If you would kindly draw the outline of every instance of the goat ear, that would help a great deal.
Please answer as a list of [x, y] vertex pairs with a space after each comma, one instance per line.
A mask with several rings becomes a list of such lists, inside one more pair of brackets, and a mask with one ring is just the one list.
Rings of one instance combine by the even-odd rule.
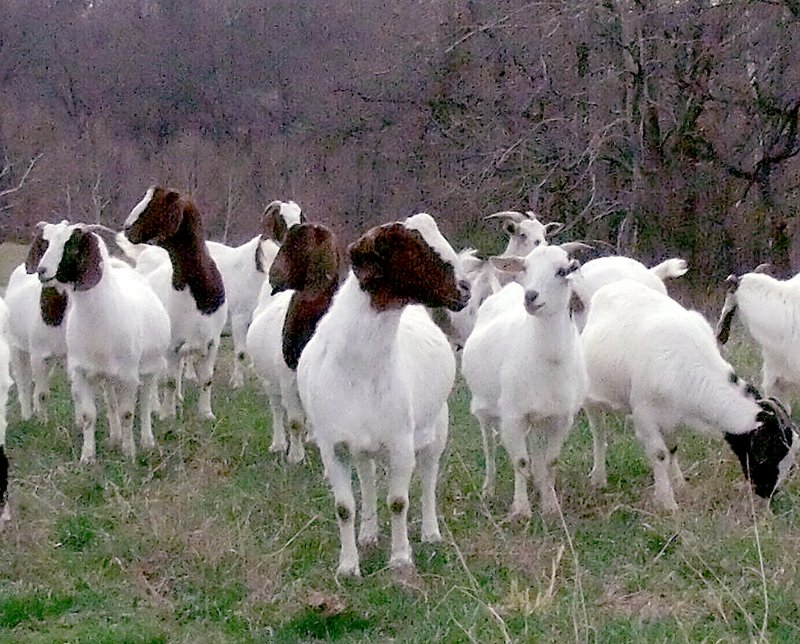
[[37, 225], [37, 229], [25, 260], [25, 266], [27, 274], [32, 274], [36, 272], [38, 265], [50, 243], [42, 237], [42, 232], [45, 222], [41, 222]]
[[373, 229], [351, 244], [348, 248], [348, 252], [352, 268], [360, 284], [367, 285], [382, 276], [383, 272], [383, 265], [382, 259], [376, 247], [376, 237], [380, 234]]
[[[262, 236], [271, 239], [280, 244], [284, 241], [287, 231], [286, 223], [281, 215], [281, 205], [279, 201], [272, 201], [265, 209], [262, 219]], [[304, 220], [301, 212], [301, 222]]]
[[506, 220], [503, 224], [503, 230], [510, 235], [514, 235], [518, 230], [518, 226], [516, 222], [510, 220]]
[[184, 216], [184, 210], [188, 204], [181, 198], [179, 193], [173, 190], [168, 190], [164, 197], [164, 204], [163, 215], [160, 226], [160, 231], [156, 238], [163, 240], [168, 239], [178, 231]]
[[506, 273], [519, 273], [525, 270], [525, 263], [523, 258], [519, 257], [514, 257], [494, 256], [489, 258], [489, 260], [494, 267], [499, 270]]

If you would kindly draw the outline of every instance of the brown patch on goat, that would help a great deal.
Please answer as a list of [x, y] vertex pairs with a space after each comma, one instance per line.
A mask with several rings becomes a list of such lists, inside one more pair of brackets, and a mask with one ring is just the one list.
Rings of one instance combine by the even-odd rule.
[[43, 232], [44, 222], [40, 222], [36, 227], [36, 231], [25, 260], [25, 269], [28, 274], [32, 274], [36, 273], [39, 264], [50, 243], [43, 238]]
[[84, 291], [92, 288], [102, 279], [102, 258], [99, 245], [99, 239], [92, 233], [77, 227], [65, 244], [55, 277], [57, 281], [66, 284], [73, 284], [76, 291]]
[[373, 308], [379, 311], [401, 308], [409, 304], [420, 303], [430, 307], [445, 306], [453, 310], [459, 310], [465, 303], [457, 285], [453, 265], [443, 260], [439, 254], [425, 242], [424, 238], [418, 231], [410, 230], [398, 222], [373, 228], [350, 246], [349, 251], [352, 267], [362, 289], [369, 294]]
[[158, 245], [168, 251], [173, 268], [172, 285], [175, 290], [184, 290], [187, 285], [200, 313], [212, 314], [225, 302], [225, 292], [221, 275], [205, 244], [205, 235], [202, 219], [198, 210], [190, 200], [181, 197], [177, 192], [156, 186], [151, 199], [135, 221], [125, 229], [126, 235], [132, 243], [149, 243]]
[[[272, 201], [265, 209], [262, 219], [262, 239], [271, 239], [279, 244], [282, 244], [288, 231], [287, 223], [281, 214], [281, 201]], [[306, 219], [301, 210], [300, 217], [300, 223], [305, 223]]]
[[282, 352], [287, 365], [292, 369], [296, 369], [302, 351], [314, 332], [318, 322], [328, 309], [339, 284], [338, 278], [340, 258], [333, 232], [321, 225], [304, 223], [292, 227], [288, 232], [272, 265], [269, 276], [274, 292], [294, 288], [285, 319], [282, 334]]
[[42, 318], [46, 325], [54, 327], [60, 326], [64, 319], [68, 302], [68, 297], [66, 293], [61, 293], [54, 287], [45, 286], [41, 288], [40, 301], [40, 309]]

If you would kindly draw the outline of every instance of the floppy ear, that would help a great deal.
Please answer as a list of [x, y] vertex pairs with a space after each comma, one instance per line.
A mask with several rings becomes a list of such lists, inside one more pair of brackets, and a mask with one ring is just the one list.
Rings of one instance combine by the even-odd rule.
[[288, 289], [301, 290], [305, 287], [307, 268], [304, 262], [292, 261], [292, 258], [304, 256], [303, 246], [307, 244], [307, 230], [300, 226], [295, 226], [287, 233], [269, 270], [269, 277], [270, 283], [273, 287], [273, 294]]
[[[280, 244], [283, 242], [287, 232], [287, 228], [284, 219], [280, 215], [280, 201], [272, 201], [265, 209], [262, 219], [262, 237], [270, 238]], [[301, 222], [304, 220], [301, 212]]]
[[28, 274], [32, 274], [37, 271], [38, 265], [47, 249], [50, 243], [44, 239], [42, 235], [46, 222], [38, 222], [36, 225], [36, 230], [28, 253], [25, 260], [25, 269]]
[[177, 233], [184, 216], [184, 210], [188, 207], [187, 202], [181, 199], [178, 192], [171, 190], [165, 195], [164, 202], [164, 213], [159, 227], [160, 231], [156, 238], [161, 240], [168, 239]]
[[519, 257], [494, 256], [489, 258], [489, 260], [494, 267], [503, 272], [515, 274], [524, 271], [525, 267], [525, 263], [523, 258]]
[[383, 274], [383, 260], [376, 246], [376, 239], [380, 234], [380, 230], [373, 229], [354, 242], [348, 247], [348, 251], [352, 268], [360, 284], [366, 288], [376, 280], [381, 278]]

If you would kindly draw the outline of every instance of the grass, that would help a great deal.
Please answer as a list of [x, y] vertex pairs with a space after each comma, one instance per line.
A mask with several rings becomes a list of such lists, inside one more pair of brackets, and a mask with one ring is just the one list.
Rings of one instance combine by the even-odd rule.
[[[338, 535], [330, 496], [316, 451], [310, 447], [306, 463], [292, 468], [267, 451], [271, 434], [265, 401], [255, 380], [235, 392], [226, 388], [231, 350], [226, 345], [216, 379], [214, 423], [200, 423], [188, 412], [182, 422], [155, 424], [160, 449], [129, 464], [105, 444], [105, 430], [98, 432], [98, 465], [79, 467], [80, 440], [73, 428], [67, 382], [57, 370], [50, 423], [21, 422], [15, 400], [9, 410], [8, 451], [12, 460], [14, 517], [0, 536], [0, 642], [183, 642], [412, 641], [416, 642], [591, 641], [797, 641], [800, 637], [800, 577], [796, 558], [800, 548], [800, 492], [794, 476], [775, 498], [771, 513], [753, 509], [736, 462], [722, 442], [683, 430], [679, 453], [689, 483], [678, 495], [681, 512], [667, 517], [652, 509], [652, 478], [641, 449], [620, 421], [610, 437], [608, 490], [598, 492], [588, 486], [592, 442], [582, 416], [565, 446], [557, 475], [564, 520], [507, 521], [513, 483], [503, 450], [498, 450], [498, 493], [493, 501], [480, 498], [483, 467], [478, 428], [468, 412], [468, 394], [460, 381], [451, 398], [451, 432], [439, 489], [443, 544], [419, 544], [419, 492], [412, 489], [411, 534], [418, 574], [399, 578], [388, 569], [388, 516], [383, 506], [381, 546], [362, 553], [362, 581], [337, 580]], [[754, 378], [759, 358], [739, 335], [731, 350], [741, 375]]]

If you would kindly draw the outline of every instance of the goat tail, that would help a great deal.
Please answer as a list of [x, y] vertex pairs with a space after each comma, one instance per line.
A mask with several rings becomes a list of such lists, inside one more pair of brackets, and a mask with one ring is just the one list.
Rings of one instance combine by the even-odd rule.
[[676, 278], [685, 274], [688, 270], [688, 265], [685, 259], [677, 258], [672, 258], [664, 261], [651, 268], [650, 271], [656, 275], [659, 279], [663, 280], [669, 278]]

